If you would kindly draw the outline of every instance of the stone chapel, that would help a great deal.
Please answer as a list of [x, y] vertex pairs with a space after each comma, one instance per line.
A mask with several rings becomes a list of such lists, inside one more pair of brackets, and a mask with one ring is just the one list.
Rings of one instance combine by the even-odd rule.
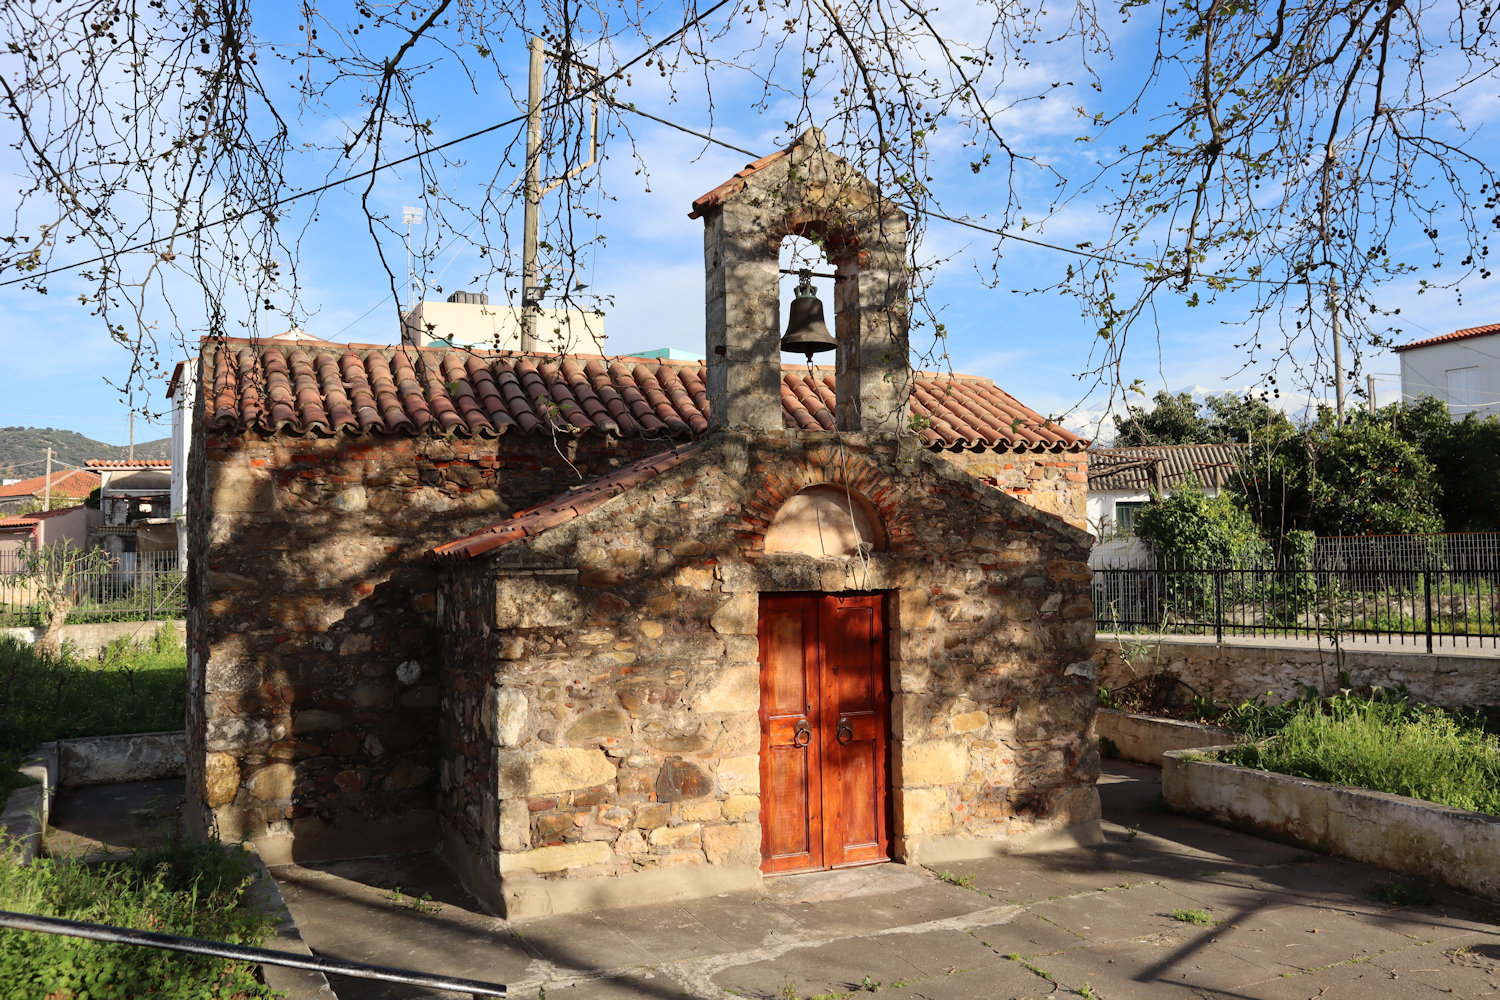
[[[908, 363], [907, 218], [813, 130], [693, 203], [705, 226], [706, 363], [480, 353], [444, 348], [204, 343], [191, 463], [190, 800], [204, 829], [254, 842], [271, 863], [438, 846], [472, 891], [510, 918], [750, 888], [767, 876], [891, 860], [921, 863], [1098, 840], [1094, 627], [1083, 513], [1087, 445], [982, 379], [912, 372]], [[782, 364], [778, 251], [786, 236], [815, 237], [833, 266], [834, 367]]]

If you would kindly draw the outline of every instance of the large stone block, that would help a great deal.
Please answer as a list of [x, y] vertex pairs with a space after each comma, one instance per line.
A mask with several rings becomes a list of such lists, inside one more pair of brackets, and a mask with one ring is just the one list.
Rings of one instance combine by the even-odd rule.
[[233, 801], [238, 790], [240, 782], [240, 770], [237, 760], [231, 755], [223, 753], [210, 753], [205, 756], [204, 794], [206, 805], [210, 808], [217, 808]]
[[701, 713], [741, 713], [759, 710], [759, 668], [742, 666], [722, 669], [712, 675], [698, 694], [690, 699], [693, 709]]
[[744, 636], [756, 634], [758, 625], [758, 613], [759, 595], [751, 592], [740, 592], [725, 599], [711, 617], [711, 624], [715, 631], [722, 635]]
[[759, 756], [741, 756], [721, 759], [718, 764], [717, 771], [718, 782], [721, 790], [731, 795], [740, 794], [758, 795], [760, 791]]
[[712, 864], [735, 864], [755, 866], [761, 862], [761, 832], [758, 825], [749, 823], [706, 827], [702, 832], [702, 844], [708, 861]]
[[895, 793], [895, 806], [899, 818], [898, 822], [904, 836], [909, 839], [948, 832], [953, 827], [955, 816], [946, 791], [938, 788], [919, 789], [898, 788]]
[[571, 748], [525, 751], [527, 774], [525, 792], [529, 795], [540, 795], [593, 787], [613, 781], [616, 776], [616, 766], [601, 750]]
[[935, 739], [923, 741], [902, 743], [896, 757], [896, 782], [902, 786], [951, 785], [961, 782], [967, 774], [969, 761], [967, 748], [963, 741], [956, 739]]
[[607, 863], [613, 857], [609, 844], [603, 840], [545, 847], [517, 853], [501, 853], [500, 858], [500, 870], [502, 874], [513, 871], [528, 870], [543, 874], [593, 866]]
[[556, 578], [548, 577], [535, 579], [518, 577], [502, 579], [496, 583], [495, 600], [495, 625], [503, 629], [568, 628], [584, 621], [585, 610], [578, 594], [557, 584]]

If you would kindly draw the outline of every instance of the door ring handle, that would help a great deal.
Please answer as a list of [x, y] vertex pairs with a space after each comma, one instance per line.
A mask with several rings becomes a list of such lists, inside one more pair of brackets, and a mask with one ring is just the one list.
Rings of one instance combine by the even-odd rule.
[[853, 736], [852, 727], [847, 718], [840, 718], [838, 722], [835, 735], [838, 743], [842, 745], [850, 742]]
[[810, 744], [812, 735], [809, 722], [805, 718], [799, 720], [795, 725], [792, 743], [794, 747], [805, 748]]

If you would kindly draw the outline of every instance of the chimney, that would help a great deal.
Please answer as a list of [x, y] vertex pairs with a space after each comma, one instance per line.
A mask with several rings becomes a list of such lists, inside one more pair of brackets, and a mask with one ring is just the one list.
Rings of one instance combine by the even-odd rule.
[[839, 277], [832, 291], [835, 312], [837, 429], [872, 436], [895, 436], [905, 427], [909, 390], [907, 218], [849, 163], [829, 150], [821, 130], [809, 129], [789, 148], [760, 159], [696, 201], [691, 215], [705, 221], [706, 319], [706, 375], [712, 426], [752, 430], [783, 430], [781, 398], [781, 318], [779, 259], [782, 240], [791, 234], [819, 241]]

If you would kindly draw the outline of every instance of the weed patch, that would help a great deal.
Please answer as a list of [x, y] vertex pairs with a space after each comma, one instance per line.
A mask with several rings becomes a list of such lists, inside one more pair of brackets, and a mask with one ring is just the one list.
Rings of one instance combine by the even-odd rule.
[[13, 636], [0, 635], [0, 800], [20, 783], [15, 770], [38, 743], [53, 739], [181, 729], [184, 724], [186, 693], [186, 656], [167, 627], [138, 643], [118, 640], [106, 646], [97, 659], [84, 658], [65, 647], [61, 656], [49, 656]]
[[1394, 906], [1421, 906], [1431, 904], [1434, 898], [1431, 892], [1425, 886], [1393, 879], [1373, 886], [1370, 892], [1372, 898]]
[[1370, 696], [1344, 694], [1318, 702], [1305, 703], [1273, 739], [1261, 744], [1246, 744], [1222, 752], [1224, 762], [1322, 781], [1402, 795], [1492, 815], [1500, 815], [1500, 737], [1485, 732], [1475, 721], [1398, 697], [1389, 697], [1377, 692]]
[[[260, 945], [273, 923], [267, 915], [241, 905], [254, 870], [244, 850], [215, 843], [184, 842], [156, 851], [141, 852], [97, 865], [39, 860], [24, 866], [15, 843], [0, 851], [0, 909], [176, 934], [251, 946]], [[148, 997], [172, 1000], [269, 998], [277, 995], [255, 980], [253, 965], [138, 947], [7, 929], [0, 931], [0, 980], [9, 996], [46, 997]]]
[[1207, 910], [1193, 908], [1195, 909], [1180, 909], [1173, 911], [1171, 915], [1173, 919], [1198, 926], [1213, 926], [1216, 922]]

